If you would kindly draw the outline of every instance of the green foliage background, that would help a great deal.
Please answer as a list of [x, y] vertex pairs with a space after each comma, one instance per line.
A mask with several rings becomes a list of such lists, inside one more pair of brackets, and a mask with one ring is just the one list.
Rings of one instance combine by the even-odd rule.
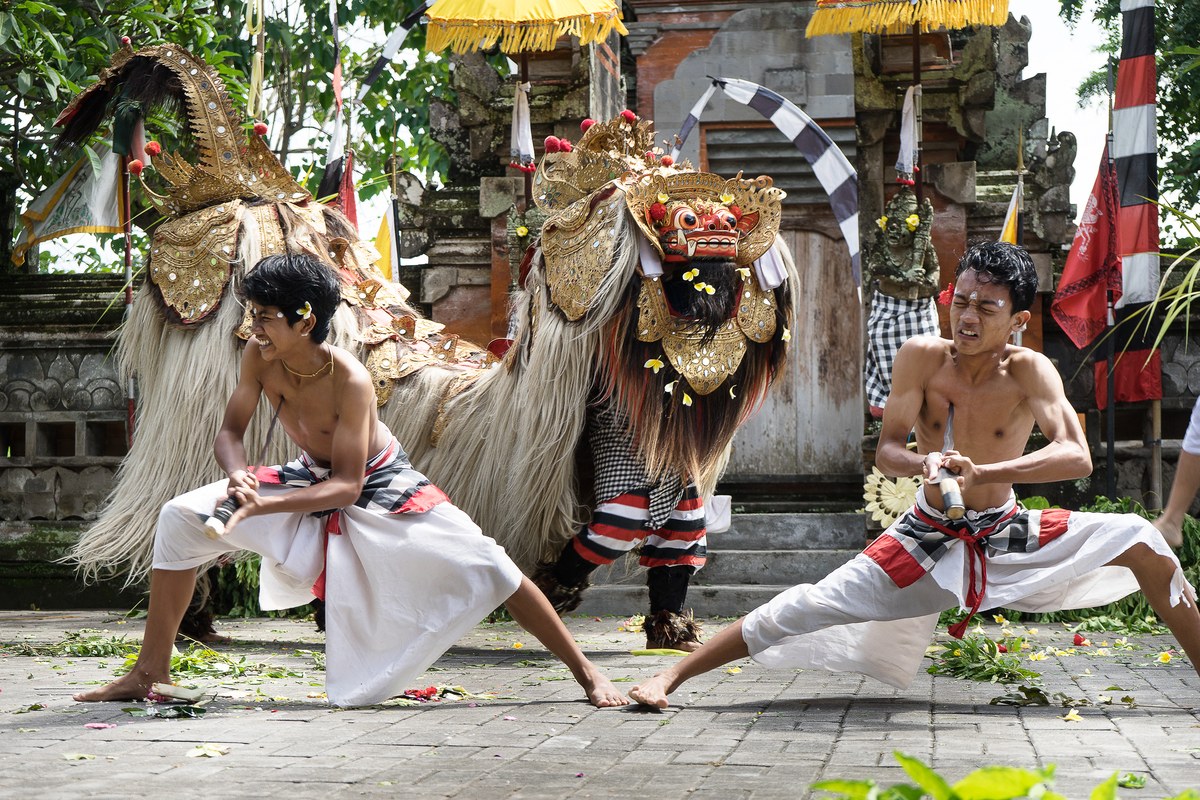
[[[1192, 0], [1156, 0], [1156, 15], [1158, 90], [1157, 130], [1159, 146], [1159, 192], [1173, 204], [1185, 210], [1194, 209], [1200, 202], [1200, 69], [1195, 69], [1196, 44], [1200, 44], [1200, 4]], [[1120, 0], [1059, 0], [1061, 16], [1071, 25], [1093, 21], [1099, 24], [1107, 34], [1107, 42], [1096, 56], [1097, 67], [1077, 89], [1081, 105], [1107, 101], [1107, 70], [1104, 62], [1106, 56], [1119, 57], [1122, 31], [1121, 26]], [[1169, 217], [1162, 220], [1163, 237], [1172, 243], [1181, 233]]]
[[[6, 209], [20, 210], [49, 187], [78, 154], [50, 157], [57, 131], [51, 124], [70, 98], [91, 83], [119, 48], [121, 37], [129, 35], [135, 48], [168, 41], [188, 48], [218, 70], [240, 109], [245, 107], [253, 44], [245, 29], [246, 3], [241, 0], [73, 0], [54, 2], [0, 0], [0, 271], [16, 269], [8, 259], [21, 225], [9, 230]], [[265, 64], [266, 115], [271, 145], [288, 167], [314, 190], [322, 174], [326, 141], [318, 135], [334, 106], [330, 76], [336, 63], [327, 0], [267, 1]], [[447, 153], [430, 137], [429, 106], [433, 95], [450, 99], [448, 59], [424, 54], [425, 30], [418, 24], [404, 44], [421, 52], [411, 68], [400, 57], [380, 76], [361, 106], [352, 107], [351, 143], [363, 174], [359, 197], [366, 200], [384, 190], [385, 161], [394, 151], [402, 168], [429, 176], [446, 173]], [[380, 52], [387, 33], [419, 3], [415, 0], [350, 0], [338, 3], [345, 98], [351, 99]], [[89, 271], [113, 269], [121, 244], [110, 240], [102, 250], [81, 248], [77, 255]], [[148, 136], [160, 135], [152, 119]]]

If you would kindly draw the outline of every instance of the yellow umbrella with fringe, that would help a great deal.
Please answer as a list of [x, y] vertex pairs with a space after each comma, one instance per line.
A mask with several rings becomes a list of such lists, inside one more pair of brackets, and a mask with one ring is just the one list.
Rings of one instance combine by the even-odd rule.
[[520, 54], [520, 77], [514, 102], [512, 151], [517, 160], [511, 164], [524, 172], [526, 208], [531, 205], [533, 154], [528, 108], [529, 75], [527, 54], [532, 51], [549, 51], [554, 49], [559, 38], [566, 35], [578, 36], [581, 44], [601, 43], [614, 31], [623, 35], [629, 33], [621, 21], [620, 6], [613, 0], [438, 0], [425, 14], [427, 21], [426, 48], [431, 52], [439, 52], [448, 47], [456, 54], [478, 49], [489, 49], [498, 44], [501, 51], [509, 55]]
[[[1007, 21], [1009, 0], [817, 0], [815, 11], [806, 28], [806, 37], [830, 34], [873, 33], [900, 28], [911, 28], [913, 32], [913, 112], [915, 116], [914, 130], [916, 159], [911, 180], [900, 180], [913, 186], [919, 203], [922, 198], [922, 179], [920, 174], [921, 108], [920, 86], [921, 74], [919, 33], [943, 27], [953, 29], [977, 25], [1001, 26]], [[902, 147], [907, 146], [902, 135]]]
[[922, 32], [942, 27], [952, 29], [978, 25], [1000, 26], [1006, 22], [1008, 11], [1008, 0], [817, 0], [817, 7], [806, 29], [806, 36], [863, 32], [878, 32], [885, 28], [918, 26]]
[[628, 33], [621, 20], [620, 7], [612, 0], [440, 0], [428, 11], [427, 50], [437, 53], [448, 47], [457, 54], [476, 49], [489, 49], [498, 43], [501, 50], [508, 54], [553, 50], [558, 39], [565, 35], [578, 36], [582, 45], [604, 40], [614, 30], [623, 35]]

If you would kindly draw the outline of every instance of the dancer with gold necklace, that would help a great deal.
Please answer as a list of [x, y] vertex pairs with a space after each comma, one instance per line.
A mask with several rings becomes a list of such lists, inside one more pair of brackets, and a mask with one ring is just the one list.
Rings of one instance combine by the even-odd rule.
[[[543, 595], [504, 552], [411, 463], [390, 431], [378, 418], [370, 374], [351, 353], [324, 341], [340, 299], [341, 282], [335, 271], [309, 255], [278, 255], [260, 260], [243, 284], [251, 320], [239, 381], [230, 399], [214, 447], [217, 462], [229, 477], [174, 498], [162, 508], [156, 533], [149, 611], [142, 649], [132, 670], [113, 683], [75, 696], [80, 702], [145, 698], [155, 683], [168, 683], [172, 642], [195, 585], [196, 568], [228, 553], [249, 549], [261, 554], [260, 603], [265, 610], [303, 605], [315, 597], [325, 600], [327, 692], [331, 704], [345, 707], [376, 703], [399, 694], [447, 648], [502, 602], [516, 620], [564, 662], [596, 707], [629, 703], [582, 653]], [[301, 458], [280, 467], [249, 467], [242, 437], [263, 396], [277, 412], [277, 421], [302, 451]], [[239, 504], [215, 540], [205, 533], [204, 520], [230, 496]]]

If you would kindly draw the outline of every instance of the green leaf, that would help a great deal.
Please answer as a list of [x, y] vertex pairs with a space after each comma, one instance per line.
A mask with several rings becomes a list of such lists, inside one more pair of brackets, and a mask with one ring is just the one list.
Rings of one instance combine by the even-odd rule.
[[12, 20], [9, 12], [0, 12], [0, 45], [3, 45], [9, 38], [12, 31]]
[[18, 92], [22, 95], [28, 95], [32, 86], [32, 78], [28, 72], [22, 71], [17, 75], [17, 84]]
[[83, 148], [85, 155], [89, 160], [93, 175], [98, 176], [102, 173], [102, 163], [100, 158], [93, 148], [89, 145], [85, 144]]
[[953, 790], [963, 800], [1009, 800], [1013, 798], [1028, 796], [1031, 789], [1045, 781], [1047, 777], [1041, 772], [1001, 766], [989, 766], [974, 771], [953, 786]]
[[939, 774], [919, 760], [908, 756], [898, 751], [894, 751], [893, 755], [909, 776], [935, 800], [951, 800], [957, 796], [949, 785]]
[[834, 779], [816, 782], [810, 785], [810, 789], [824, 791], [843, 795], [854, 800], [865, 800], [876, 786], [875, 781], [871, 780], [860, 781], [853, 780]]
[[1117, 774], [1115, 771], [1112, 776], [1106, 781], [1095, 788], [1090, 795], [1090, 800], [1117, 800]]
[[1125, 788], [1133, 788], [1138, 789], [1145, 788], [1147, 779], [1145, 775], [1137, 775], [1127, 772], [1122, 775], [1118, 780], [1118, 786]]
[[1170, 800], [1200, 800], [1200, 790], [1194, 789], [1187, 789], [1173, 798], [1168, 799]]

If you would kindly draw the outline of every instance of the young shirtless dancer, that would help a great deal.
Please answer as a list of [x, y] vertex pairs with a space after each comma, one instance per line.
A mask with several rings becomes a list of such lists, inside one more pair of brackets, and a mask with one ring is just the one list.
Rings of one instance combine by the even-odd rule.
[[[315, 594], [326, 599], [327, 696], [332, 704], [344, 707], [376, 703], [400, 693], [453, 643], [502, 602], [516, 620], [568, 666], [594, 706], [626, 705], [628, 701], [585, 657], [544, 596], [495, 543], [409, 463], [403, 451], [379, 418], [369, 372], [348, 352], [324, 342], [341, 295], [336, 273], [307, 254], [264, 258], [248, 276], [243, 288], [252, 316], [252, 334], [242, 358], [240, 380], [229, 401], [215, 445], [216, 459], [229, 478], [177, 497], [162, 509], [156, 534], [149, 611], [142, 647], [133, 670], [113, 683], [75, 696], [81, 702], [145, 698], [153, 682], [170, 682], [169, 665], [174, 634], [192, 595], [197, 567], [231, 551], [252, 550], [262, 555], [261, 598], [264, 610], [307, 604]], [[304, 454], [284, 467], [250, 470], [242, 440], [247, 426], [263, 395], [278, 412], [278, 423]], [[241, 503], [218, 540], [207, 538], [202, 521], [229, 495]]]
[[[677, 664], [629, 692], [640, 703], [666, 708], [668, 695], [689, 678], [749, 654], [765, 666], [857, 671], [902, 689], [912, 683], [941, 610], [1003, 607], [1032, 612], [1105, 605], [1140, 588], [1200, 672], [1200, 621], [1194, 596], [1171, 550], [1153, 525], [1136, 515], [1089, 514], [1059, 510], [1023, 511], [1016, 506], [1011, 484], [1072, 480], [1091, 474], [1090, 456], [1077, 417], [1064, 395], [1061, 379], [1047, 357], [1006, 342], [1027, 323], [1038, 278], [1025, 250], [1005, 243], [987, 243], [970, 249], [959, 264], [950, 315], [953, 340], [924, 337], [908, 339], [895, 358], [893, 387], [885, 410], [876, 464], [890, 476], [925, 475], [925, 484], [914, 506], [861, 554], [816, 584], [792, 587], [729, 627]], [[942, 466], [957, 475], [967, 513], [956, 521], [945, 516], [936, 475]], [[1022, 454], [1035, 423], [1050, 443], [1034, 453]], [[954, 448], [940, 452], [952, 403]], [[908, 451], [905, 440], [915, 427], [918, 452]], [[966, 621], [950, 629], [960, 638]]]

